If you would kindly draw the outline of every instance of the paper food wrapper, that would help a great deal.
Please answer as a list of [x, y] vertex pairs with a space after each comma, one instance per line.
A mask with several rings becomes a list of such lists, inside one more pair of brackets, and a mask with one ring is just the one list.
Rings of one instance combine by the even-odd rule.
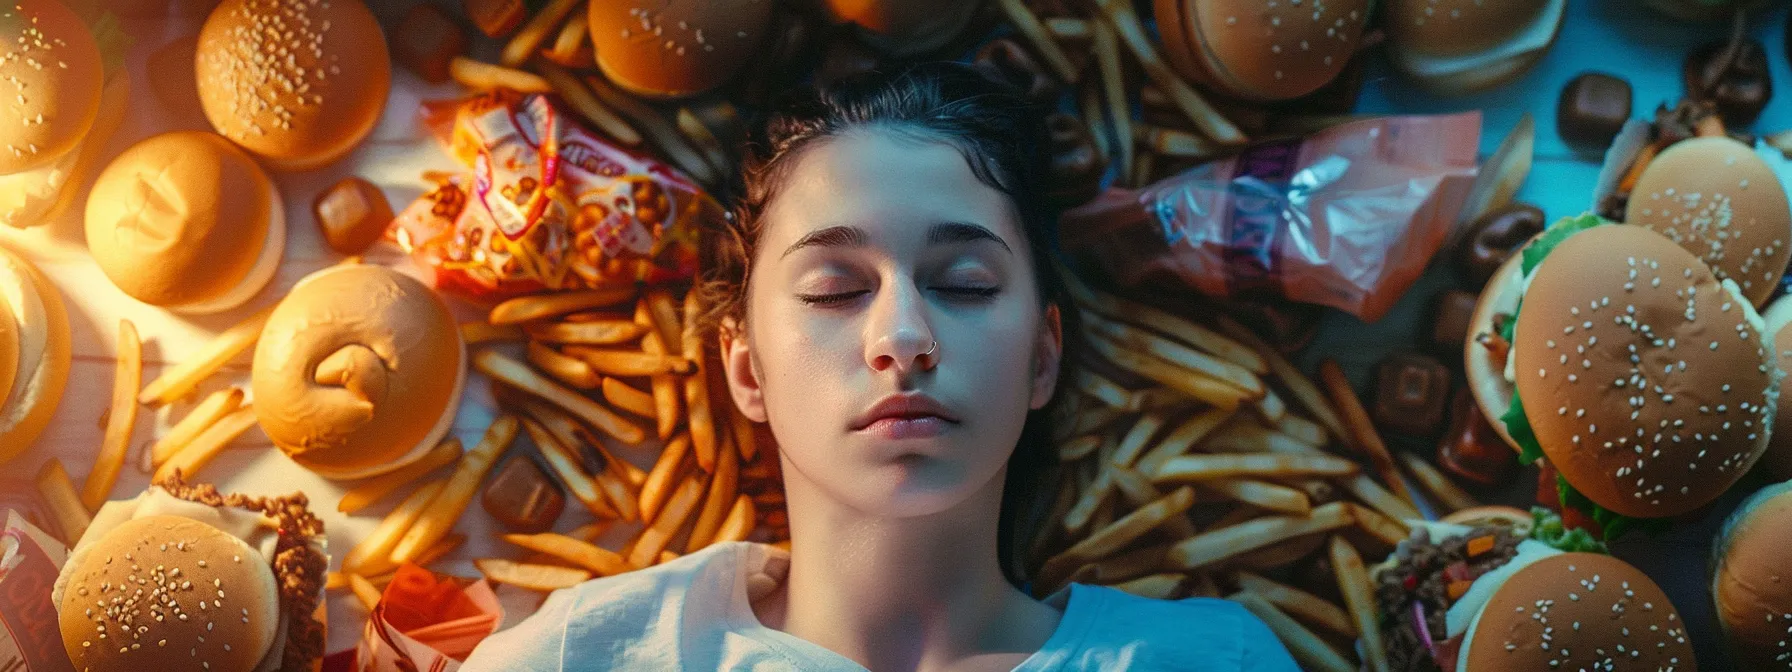
[[504, 618], [504, 611], [490, 585], [482, 580], [474, 581], [435, 573], [407, 562], [399, 568], [369, 617], [358, 647], [356, 669], [366, 672], [454, 672], [482, 640], [499, 630]]
[[67, 557], [67, 548], [27, 521], [15, 511], [7, 510], [5, 531], [0, 532], [0, 670], [7, 672], [73, 672], [73, 667], [65, 653], [59, 628], [58, 610], [51, 597], [53, 586]]

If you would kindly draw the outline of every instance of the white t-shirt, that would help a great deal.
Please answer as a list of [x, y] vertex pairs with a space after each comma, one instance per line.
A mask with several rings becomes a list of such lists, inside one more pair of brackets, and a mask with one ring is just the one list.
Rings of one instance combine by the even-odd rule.
[[[723, 543], [653, 568], [589, 582], [551, 594], [535, 615], [479, 644], [462, 668], [462, 672], [596, 670], [788, 670], [864, 672], [863, 666], [818, 645], [759, 623], [749, 599], [781, 583], [788, 566], [788, 554], [779, 548], [744, 542]], [[1065, 613], [1045, 645], [1016, 668], [1017, 672], [1072, 670], [1190, 670], [1278, 672], [1298, 670], [1285, 648], [1262, 622], [1233, 602], [1204, 598], [1170, 601], [1142, 598], [1109, 588], [1075, 584], [1045, 600]]]

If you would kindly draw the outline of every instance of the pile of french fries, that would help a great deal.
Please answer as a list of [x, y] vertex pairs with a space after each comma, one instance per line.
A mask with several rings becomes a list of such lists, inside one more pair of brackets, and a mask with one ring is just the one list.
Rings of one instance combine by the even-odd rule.
[[[1221, 597], [1238, 602], [1266, 621], [1305, 668], [1323, 670], [1385, 669], [1371, 584], [1365, 567], [1385, 557], [1410, 531], [1405, 521], [1423, 518], [1397, 466], [1405, 463], [1427, 493], [1434, 512], [1476, 505], [1474, 500], [1418, 457], [1390, 455], [1336, 364], [1326, 362], [1317, 384], [1247, 329], [1222, 316], [1210, 327], [1151, 306], [1089, 288], [1065, 271], [1089, 347], [1080, 366], [1070, 367], [1074, 390], [1057, 431], [1061, 486], [1029, 553], [1037, 593], [1048, 594], [1071, 582], [1099, 584], [1154, 598]], [[1271, 577], [1328, 567], [1330, 576], [1305, 589]]]

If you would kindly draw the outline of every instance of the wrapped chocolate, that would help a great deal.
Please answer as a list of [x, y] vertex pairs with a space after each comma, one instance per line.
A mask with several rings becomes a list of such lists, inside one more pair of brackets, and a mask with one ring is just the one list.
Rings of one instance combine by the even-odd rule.
[[1059, 223], [1064, 248], [1091, 257], [1121, 284], [1134, 286], [1168, 277], [1215, 297], [1278, 297], [1337, 308], [1370, 322], [1379, 319], [1420, 274], [1449, 234], [1476, 175], [1481, 120], [1478, 112], [1454, 115], [1383, 117], [1336, 126], [1303, 138], [1272, 141], [1254, 146], [1240, 155], [1200, 165], [1140, 190], [1109, 189], [1091, 203], [1066, 213]]
[[435, 187], [405, 209], [394, 221], [386, 235], [425, 267], [433, 270], [435, 287], [477, 301], [493, 301], [528, 293], [589, 288], [636, 282], [656, 283], [689, 279], [696, 270], [698, 233], [705, 221], [717, 221], [724, 216], [718, 203], [687, 177], [658, 161], [617, 148], [574, 122], [544, 96], [491, 93], [465, 100], [426, 104], [425, 121], [469, 172], [437, 176]]
[[369, 617], [356, 653], [356, 670], [428, 670], [436, 672], [454, 672], [481, 641], [498, 630], [504, 618], [504, 611], [489, 583], [437, 574], [411, 563], [404, 563], [396, 572]]

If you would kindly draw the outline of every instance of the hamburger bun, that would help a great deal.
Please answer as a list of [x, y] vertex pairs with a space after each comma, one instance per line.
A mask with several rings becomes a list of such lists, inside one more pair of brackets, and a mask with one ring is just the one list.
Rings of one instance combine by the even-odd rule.
[[1456, 669], [1471, 672], [1490, 670], [1566, 670], [1599, 669], [1696, 671], [1697, 665], [1685, 624], [1660, 587], [1644, 573], [1620, 559], [1596, 553], [1559, 553], [1531, 562], [1506, 578], [1472, 622]]
[[121, 72], [108, 78], [102, 90], [99, 113], [80, 145], [44, 166], [16, 173], [0, 174], [0, 225], [24, 228], [45, 224], [58, 218], [74, 203], [81, 192], [78, 186], [82, 180], [90, 175], [111, 136], [121, 125], [126, 115], [130, 91], [130, 79]]
[[[77, 668], [101, 671], [194, 669], [203, 662], [211, 672], [249, 672], [256, 669], [280, 635], [280, 604], [277, 580], [268, 558], [239, 538], [198, 520], [176, 515], [153, 515], [127, 520], [91, 542], [63, 570], [59, 618], [64, 648]], [[147, 589], [149, 599], [136, 599], [121, 585]]]
[[361, 478], [397, 469], [424, 456], [448, 432], [465, 378], [467, 357], [458, 326], [442, 299], [420, 281], [380, 266], [350, 265], [327, 268], [302, 279], [270, 315], [253, 355], [252, 386], [257, 418], [266, 435], [295, 462], [329, 479]]
[[1468, 337], [1464, 344], [1464, 369], [1471, 394], [1495, 432], [1515, 450], [1520, 450], [1502, 418], [1511, 408], [1514, 384], [1505, 374], [1511, 357], [1498, 356], [1479, 341], [1480, 335], [1497, 333], [1495, 322], [1497, 315], [1515, 315], [1524, 292], [1521, 248], [1498, 267], [1482, 290], [1472, 314]]
[[211, 12], [200, 32], [195, 62], [196, 81], [203, 112], [217, 131], [280, 170], [308, 170], [344, 157], [371, 132], [381, 115], [390, 89], [390, 61], [383, 31], [362, 0], [301, 1], [297, 0], [225, 0]]
[[1232, 97], [1252, 101], [1289, 100], [1311, 93], [1335, 79], [1358, 49], [1369, 17], [1369, 0], [1336, 0], [1329, 2], [1270, 4], [1249, 0], [1155, 0], [1155, 13], [1169, 63], [1184, 76]]
[[1700, 260], [1662, 236], [1639, 226], [1607, 225], [1589, 227], [1559, 243], [1533, 272], [1516, 325], [1512, 354], [1518, 392], [1525, 414], [1549, 462], [1577, 490], [1604, 508], [1632, 517], [1657, 518], [1683, 514], [1711, 502], [1746, 472], [1765, 450], [1779, 389], [1771, 368], [1772, 345], [1764, 341], [1760, 318], [1729, 282], [1720, 282]]
[[714, 88], [729, 80], [752, 58], [771, 26], [773, 3], [762, 0], [613, 0], [589, 3], [589, 24], [600, 70], [612, 83], [636, 95], [658, 98], [688, 97]]
[[7, 383], [0, 386], [0, 464], [4, 464], [28, 448], [47, 426], [61, 399], [66, 383], [72, 356], [70, 329], [61, 295], [42, 273], [22, 258], [0, 246], [0, 360], [0, 381]]
[[214, 313], [241, 305], [268, 283], [278, 266], [285, 244], [284, 210], [278, 190], [252, 158], [217, 134], [197, 131], [177, 131], [154, 136], [127, 149], [100, 174], [87, 201], [85, 226], [88, 246], [100, 268], [121, 291], [143, 302], [186, 313]]
[[850, 23], [857, 27], [860, 39], [878, 51], [892, 57], [914, 56], [942, 48], [962, 32], [979, 7], [980, 3], [955, 0], [825, 0], [826, 8], [833, 20], [839, 23]]
[[[1777, 405], [1774, 424], [1775, 431], [1770, 438], [1768, 450], [1761, 457], [1761, 465], [1775, 481], [1792, 479], [1792, 403], [1783, 402]], [[1774, 364], [1783, 376], [1792, 372], [1792, 329], [1787, 329], [1787, 325], [1792, 325], [1792, 295], [1783, 296], [1771, 304], [1763, 316], [1764, 332], [1774, 345]]]
[[48, 165], [72, 151], [90, 130], [99, 112], [105, 75], [99, 47], [83, 21], [76, 14], [55, 0], [14, 0], [0, 10], [0, 42], [13, 47], [0, 62], [0, 99], [9, 102], [8, 119], [25, 121], [0, 124], [0, 174], [19, 173]]
[[1394, 66], [1426, 88], [1442, 94], [1463, 94], [1490, 88], [1516, 79], [1537, 63], [1555, 41], [1565, 17], [1567, 0], [1503, 0], [1495, 3], [1478, 0], [1389, 0], [1384, 10], [1390, 45], [1390, 60]]
[[1631, 192], [1625, 215], [1626, 222], [1652, 229], [1686, 248], [1711, 267], [1720, 279], [1733, 279], [1756, 308], [1764, 306], [1792, 257], [1792, 211], [1785, 190], [1772, 168], [1749, 147], [1727, 137], [1697, 137], [1672, 144], [1647, 164]]
[[1529, 536], [1535, 524], [1532, 514], [1514, 507], [1499, 505], [1485, 505], [1458, 510], [1441, 518], [1440, 522], [1470, 527], [1489, 526], [1506, 528], [1519, 537]]
[[1711, 594], [1721, 628], [1728, 643], [1732, 659], [1739, 669], [1755, 670], [1784, 669], [1792, 651], [1792, 620], [1784, 616], [1792, 611], [1792, 572], [1787, 571], [1785, 560], [1786, 550], [1792, 547], [1792, 483], [1778, 483], [1750, 495], [1726, 521], [1713, 546]]

